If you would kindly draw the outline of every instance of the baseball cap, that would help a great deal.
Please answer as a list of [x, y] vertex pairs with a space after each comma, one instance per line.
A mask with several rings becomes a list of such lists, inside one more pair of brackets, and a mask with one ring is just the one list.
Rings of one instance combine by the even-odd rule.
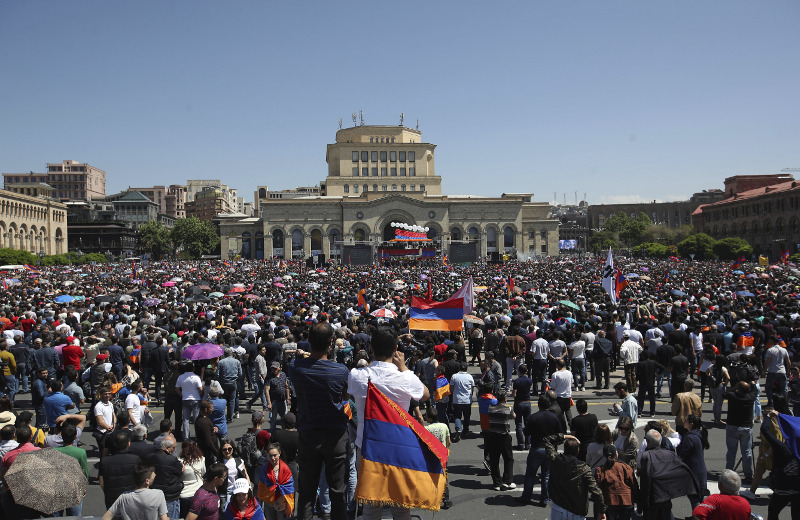
[[103, 361], [109, 358], [108, 354], [99, 354], [96, 356], [96, 360], [100, 360]]
[[271, 368], [280, 368], [281, 365], [280, 362], [274, 361], [271, 364]]
[[252, 412], [252, 419], [255, 421], [260, 421], [264, 420], [264, 413], [261, 411], [256, 411]]
[[630, 337], [630, 332], [628, 331], [624, 331], [622, 335], [622, 337]]
[[250, 489], [250, 485], [247, 479], [241, 478], [235, 480], [233, 490], [233, 494], [245, 494], [249, 493]]

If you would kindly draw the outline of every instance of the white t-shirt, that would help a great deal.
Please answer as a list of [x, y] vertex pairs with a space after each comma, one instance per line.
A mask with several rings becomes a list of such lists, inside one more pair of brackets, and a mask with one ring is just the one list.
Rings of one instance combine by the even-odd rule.
[[[411, 399], [420, 400], [424, 394], [425, 386], [411, 370], [400, 372], [395, 364], [375, 360], [371, 365], [365, 368], [351, 370], [348, 380], [348, 392], [354, 397], [359, 418], [363, 419], [369, 379], [382, 392], [396, 403], [401, 409], [408, 411]], [[357, 432], [356, 445], [361, 448], [364, 421], [359, 419]]]
[[550, 388], [556, 392], [557, 397], [566, 398], [572, 397], [571, 393], [571, 389], [573, 381], [573, 376], [571, 372], [567, 370], [558, 370], [551, 375]]
[[575, 341], [569, 345], [570, 352], [572, 356], [572, 359], [584, 359], [584, 353], [586, 349], [586, 345], [584, 341]]
[[188, 401], [194, 400], [198, 401], [201, 400], [201, 394], [199, 389], [202, 387], [202, 381], [199, 376], [192, 372], [187, 372], [179, 376], [176, 382], [176, 388], [181, 388], [182, 392], [182, 399]]
[[141, 403], [139, 398], [136, 393], [130, 393], [126, 398], [125, 402], [125, 406], [126, 410], [130, 410], [130, 414], [132, 419], [138, 424], [141, 422], [142, 411], [141, 410]]
[[[94, 412], [95, 416], [102, 416], [105, 423], [109, 425], [113, 425], [113, 421], [114, 409], [112, 402], [110, 400], [107, 404], [100, 401], [94, 406]], [[98, 426], [101, 432], [106, 432], [106, 430]]]

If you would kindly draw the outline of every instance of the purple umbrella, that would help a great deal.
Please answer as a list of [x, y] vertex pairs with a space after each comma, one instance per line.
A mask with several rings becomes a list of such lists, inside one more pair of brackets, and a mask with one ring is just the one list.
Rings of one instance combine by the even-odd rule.
[[181, 357], [195, 361], [196, 360], [207, 360], [223, 356], [224, 352], [222, 348], [218, 345], [210, 343], [204, 343], [187, 346]]
[[147, 299], [141, 304], [145, 307], [150, 307], [159, 305], [161, 302], [161, 300], [157, 298], [149, 298]]

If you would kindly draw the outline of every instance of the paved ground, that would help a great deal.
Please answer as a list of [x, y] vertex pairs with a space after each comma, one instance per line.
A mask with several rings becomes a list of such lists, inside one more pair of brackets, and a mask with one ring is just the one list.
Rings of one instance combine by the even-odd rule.
[[[519, 488], [506, 492], [497, 492], [491, 489], [491, 480], [482, 465], [482, 439], [465, 439], [452, 446], [450, 463], [448, 469], [451, 498], [455, 506], [447, 510], [436, 513], [435, 518], [452, 519], [474, 519], [495, 518], [499, 515], [524, 519], [549, 519], [549, 510], [533, 506], [522, 506], [512, 499], [521, 494], [525, 469], [526, 452], [515, 451], [515, 482]], [[102, 492], [97, 484], [97, 453], [94, 440], [87, 431], [81, 438], [90, 458], [90, 488], [83, 507], [83, 516], [102, 515], [105, 511]], [[716, 477], [725, 467], [725, 432], [723, 428], [712, 428], [709, 435], [711, 447], [705, 454], [706, 462], [709, 472], [709, 488], [712, 493], [717, 492]], [[586, 391], [575, 395], [589, 400], [591, 414], [596, 414], [601, 421], [610, 424], [617, 422], [607, 411], [615, 399], [612, 391]], [[769, 489], [764, 486], [759, 493], [759, 498], [751, 501], [754, 512], [766, 517]], [[229, 434], [233, 439], [243, 434], [249, 423], [249, 414], [242, 413], [240, 418], [230, 425]], [[691, 516], [688, 499], [675, 499], [672, 504], [676, 519]], [[665, 398], [657, 402], [657, 418], [670, 418], [669, 413], [670, 405]], [[637, 435], [642, 440], [645, 420], [639, 420]], [[154, 412], [156, 425], [163, 416], [160, 408], [155, 408]], [[704, 417], [711, 417], [711, 404], [704, 404]], [[620, 370], [612, 374], [612, 385], [623, 375]], [[419, 512], [423, 518], [434, 518], [433, 512]], [[18, 398], [19, 404], [25, 405], [29, 395]], [[534, 499], [538, 500], [539, 486], [534, 490]], [[478, 414], [475, 406], [473, 421], [477, 420]], [[781, 517], [789, 517], [788, 508]]]

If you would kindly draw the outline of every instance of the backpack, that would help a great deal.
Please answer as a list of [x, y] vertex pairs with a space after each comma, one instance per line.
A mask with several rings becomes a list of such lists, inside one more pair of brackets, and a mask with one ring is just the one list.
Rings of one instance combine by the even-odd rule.
[[251, 479], [254, 478], [252, 471], [255, 469], [262, 454], [257, 445], [256, 439], [257, 431], [248, 431], [243, 435], [235, 440], [235, 444], [248, 472], [248, 475], [251, 475]]
[[737, 361], [732, 363], [729, 370], [729, 374], [731, 381], [731, 386], [735, 386], [738, 382], [743, 381], [750, 382], [758, 379], [755, 375], [749, 364]]

